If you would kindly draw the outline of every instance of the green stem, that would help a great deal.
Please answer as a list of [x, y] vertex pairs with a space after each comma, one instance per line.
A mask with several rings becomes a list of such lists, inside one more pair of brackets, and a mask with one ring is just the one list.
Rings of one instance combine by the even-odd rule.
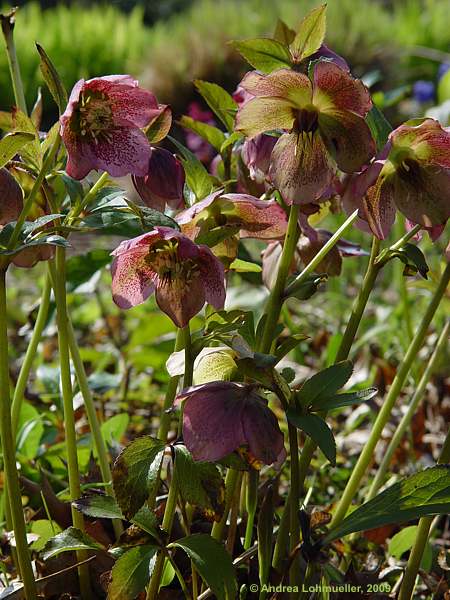
[[[168, 410], [172, 407], [176, 394], [180, 377], [181, 376], [176, 375], [171, 377], [168, 383], [163, 404], [162, 414], [160, 419], [160, 423], [158, 431], [158, 438], [163, 441], [167, 441], [167, 436], [170, 428], [171, 416]], [[184, 345], [184, 335], [182, 330], [178, 328], [175, 343], [174, 352], [177, 352], [183, 349]]]
[[262, 353], [268, 353], [271, 349], [276, 328], [283, 303], [285, 286], [294, 254], [298, 239], [298, 225], [299, 205], [292, 205], [290, 211], [288, 225], [275, 283], [267, 302], [265, 312], [266, 320], [260, 348]]
[[[70, 369], [69, 336], [66, 290], [65, 261], [65, 248], [57, 247], [55, 253], [56, 277], [54, 283], [54, 289], [57, 312], [58, 340], [60, 363], [60, 373], [64, 413], [64, 419], [67, 455], [70, 500], [75, 500], [81, 497], [81, 493], [78, 464], [75, 422], [73, 407], [73, 396]], [[91, 598], [89, 575], [88, 565], [81, 565], [78, 570], [82, 597]], [[74, 527], [84, 531], [84, 516], [72, 506], [72, 519]], [[77, 560], [81, 563], [86, 557], [86, 552], [77, 552]]]
[[25, 391], [30, 372], [45, 325], [47, 321], [50, 302], [50, 298], [51, 284], [49, 276], [46, 277], [40, 301], [40, 304], [32, 335], [28, 345], [24, 360], [22, 364], [15, 388], [12, 403], [12, 419], [13, 433], [17, 432], [18, 424]]
[[[410, 600], [414, 590], [416, 578], [422, 559], [425, 548], [433, 521], [433, 517], [422, 517], [419, 521], [418, 528], [414, 544], [409, 557], [398, 598], [398, 600]], [[450, 462], [450, 429], [447, 433], [437, 464], [445, 464]]]
[[225, 509], [221, 520], [213, 524], [211, 535], [215, 540], [222, 540], [224, 531], [228, 516], [232, 503], [239, 477], [239, 471], [229, 467], [225, 480]]
[[28, 114], [18, 59], [13, 35], [15, 16], [15, 8], [9, 14], [0, 16], [1, 24], [6, 46], [6, 51], [13, 89], [16, 106], [26, 115]]
[[425, 391], [426, 387], [439, 360], [448, 343], [448, 335], [450, 328], [450, 320], [448, 320], [445, 325], [440, 335], [434, 351], [416, 389], [406, 412], [402, 418], [394, 434], [384, 455], [366, 499], [367, 502], [374, 497], [383, 483], [385, 476], [390, 464], [392, 457], [410, 424]]
[[184, 345], [185, 362], [183, 384], [184, 388], [190, 387], [192, 384], [193, 378], [194, 358], [192, 354], [192, 349], [190, 329], [189, 322], [182, 330], [182, 334]]
[[244, 542], [244, 550], [249, 549], [252, 544], [253, 529], [257, 506], [259, 478], [259, 471], [252, 469], [248, 472], [246, 492], [246, 499], [247, 521]]
[[336, 526], [342, 521], [357, 491], [361, 481], [372, 459], [374, 450], [384, 428], [390, 417], [392, 409], [401, 391], [413, 363], [423, 343], [429, 326], [439, 305], [450, 278], [450, 263], [448, 263], [442, 276], [440, 282], [424, 315], [417, 331], [399, 368], [381, 409], [373, 425], [370, 436], [354, 468], [332, 520], [332, 525]]
[[291, 552], [299, 542], [300, 536], [298, 513], [299, 509], [299, 494], [300, 490], [299, 481], [299, 459], [297, 429], [292, 425], [288, 423], [289, 444], [291, 463], [290, 467], [291, 475], [289, 499], [290, 509], [290, 541], [289, 545]]
[[11, 412], [9, 378], [9, 367], [7, 325], [6, 284], [6, 270], [2, 269], [0, 273], [0, 398], [0, 429], [3, 457], [5, 484], [6, 484], [13, 527], [20, 573], [24, 584], [25, 594], [28, 600], [34, 600], [36, 596], [36, 588], [27, 541], [24, 517], [21, 500], [21, 495], [15, 459], [15, 448], [11, 417]]
[[280, 572], [282, 569], [284, 559], [288, 556], [289, 538], [290, 514], [290, 492], [288, 493], [281, 517], [280, 524], [278, 529], [272, 562], [272, 565], [274, 569]]
[[389, 251], [393, 251], [401, 249], [404, 245], [418, 233], [422, 227], [421, 225], [415, 225], [414, 227], [397, 240], [398, 241], [391, 246], [390, 245]]
[[101, 190], [105, 185], [108, 179], [108, 172], [103, 172], [81, 201], [77, 204], [67, 216], [66, 219], [68, 225], [71, 225], [73, 222], [95, 197], [99, 190]]
[[[185, 580], [176, 562], [170, 553], [165, 549], [164, 556], [171, 564], [177, 577], [183, 592], [185, 596], [186, 600], [190, 600], [192, 598]], [[197, 600], [197, 596], [194, 592], [193, 599]]]

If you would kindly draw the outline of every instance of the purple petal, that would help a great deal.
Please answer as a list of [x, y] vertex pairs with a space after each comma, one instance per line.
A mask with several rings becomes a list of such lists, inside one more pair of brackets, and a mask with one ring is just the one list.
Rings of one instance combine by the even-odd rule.
[[364, 118], [372, 106], [370, 95], [367, 89], [361, 81], [353, 78], [347, 71], [342, 69], [335, 63], [328, 61], [320, 61], [315, 64], [314, 71], [314, 81], [313, 104], [319, 108], [321, 112], [338, 110], [349, 111]]
[[246, 442], [252, 455], [258, 460], [265, 464], [269, 465], [277, 461], [284, 448], [284, 437], [279, 427], [277, 419], [273, 413], [262, 398], [252, 393], [250, 397], [246, 400], [244, 409], [242, 413], [242, 425], [244, 432]]
[[394, 187], [391, 180], [380, 176], [375, 185], [369, 189], [363, 203], [365, 209], [367, 220], [372, 231], [379, 239], [386, 239], [395, 220], [396, 211], [394, 201]]
[[[276, 239], [284, 237], [287, 227], [287, 220], [286, 213], [276, 201], [263, 201], [246, 194], [224, 194], [222, 198], [230, 201], [234, 204], [233, 213], [236, 213], [240, 222], [240, 238], [267, 239]], [[233, 219], [229, 218], [230, 224], [233, 224]], [[222, 213], [227, 215], [227, 210]]]
[[156, 300], [159, 307], [170, 317], [177, 327], [184, 328], [189, 322], [202, 308], [205, 302], [205, 293], [204, 284], [199, 273], [194, 273], [192, 279], [188, 281], [182, 276], [179, 278], [174, 278], [166, 282], [159, 280], [156, 284]]
[[104, 170], [114, 177], [121, 177], [129, 174], [133, 174], [139, 176], [145, 176], [151, 153], [151, 147], [144, 133], [136, 128], [127, 128], [123, 127], [114, 129], [111, 133], [109, 140], [100, 141], [97, 145], [90, 146], [92, 152], [96, 158], [96, 168]]
[[5, 168], [1, 168], [0, 171], [0, 225], [4, 225], [12, 221], [16, 221], [21, 212], [23, 205], [23, 198], [22, 189], [13, 176]]
[[204, 287], [205, 298], [207, 302], [217, 309], [222, 309], [224, 305], [226, 293], [224, 283], [224, 268], [221, 262], [218, 260], [207, 246], [199, 245], [199, 264], [201, 276]]

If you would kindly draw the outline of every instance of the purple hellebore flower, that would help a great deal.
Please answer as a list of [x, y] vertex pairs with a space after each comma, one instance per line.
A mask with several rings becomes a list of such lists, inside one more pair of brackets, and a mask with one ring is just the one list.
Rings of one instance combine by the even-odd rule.
[[165, 107], [158, 104], [154, 95], [149, 91], [138, 87], [138, 82], [128, 75], [111, 75], [77, 82], [72, 90], [66, 110], [60, 119], [60, 132], [68, 153], [67, 172], [71, 177], [79, 180], [83, 178], [92, 170], [104, 170], [114, 177], [124, 176], [130, 174], [145, 176], [151, 151], [149, 142], [141, 129], [159, 116]]
[[240, 107], [236, 119], [236, 129], [250, 138], [275, 129], [280, 129], [285, 131], [278, 140], [272, 152], [269, 174], [273, 184], [280, 192], [287, 203], [306, 204], [312, 203], [321, 197], [338, 169], [347, 172], [357, 172], [375, 154], [375, 144], [364, 118], [372, 105], [369, 93], [361, 81], [352, 78], [350, 74], [335, 63], [325, 60], [320, 60], [314, 64], [311, 80], [307, 75], [288, 69], [279, 69], [265, 76], [252, 71], [241, 81], [241, 86], [255, 96]]
[[419, 80], [413, 84], [413, 96], [416, 101], [420, 103], [427, 103], [433, 101], [435, 96], [435, 87], [433, 81]]
[[156, 147], [152, 149], [145, 177], [132, 176], [134, 186], [146, 206], [164, 212], [166, 204], [172, 209], [176, 210], [184, 207], [184, 198], [183, 194], [185, 179], [185, 174], [184, 169], [179, 159], [175, 155], [162, 148]]
[[176, 403], [179, 404], [184, 401], [183, 416], [183, 438], [186, 446], [196, 461], [218, 461], [243, 446], [247, 446], [250, 453], [256, 460], [265, 464], [280, 463], [285, 459], [284, 439], [275, 415], [269, 408], [265, 399], [258, 394], [254, 385], [223, 381], [217, 381], [187, 388], [178, 395]]
[[241, 151], [241, 157], [243, 162], [249, 171], [250, 178], [260, 184], [264, 183], [268, 175], [272, 151], [279, 138], [264, 134], [260, 134], [251, 139], [247, 139], [242, 146]]
[[224, 267], [207, 246], [197, 245], [180, 232], [166, 227], [156, 227], [150, 232], [123, 242], [111, 253], [114, 257], [112, 265], [112, 292], [114, 302], [121, 308], [127, 309], [142, 303], [154, 292], [158, 305], [172, 320], [179, 327], [185, 327], [191, 318], [201, 310], [206, 301], [219, 310], [223, 308], [225, 299], [224, 274]]

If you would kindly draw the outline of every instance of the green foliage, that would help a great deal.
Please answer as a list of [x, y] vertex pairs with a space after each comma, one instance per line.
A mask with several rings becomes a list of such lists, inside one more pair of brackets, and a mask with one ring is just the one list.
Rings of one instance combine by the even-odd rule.
[[49, 540], [45, 546], [42, 556], [44, 560], [48, 560], [64, 552], [87, 549], [85, 550], [99, 550], [103, 547], [87, 534], [74, 527], [70, 527]]
[[109, 600], [134, 600], [140, 593], [148, 583], [151, 573], [151, 562], [157, 550], [157, 547], [144, 545], [145, 546], [137, 546], [124, 553], [116, 562], [111, 572], [111, 582], [108, 588], [108, 596]]

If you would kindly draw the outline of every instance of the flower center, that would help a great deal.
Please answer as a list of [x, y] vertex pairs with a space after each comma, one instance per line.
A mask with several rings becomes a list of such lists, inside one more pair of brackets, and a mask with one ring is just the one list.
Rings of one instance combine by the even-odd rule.
[[317, 110], [313, 107], [310, 107], [297, 110], [296, 125], [298, 131], [304, 133], [313, 133], [317, 130], [318, 126], [318, 114]]
[[200, 274], [198, 265], [193, 259], [181, 259], [178, 252], [178, 240], [161, 240], [152, 246], [146, 259], [149, 264], [158, 277], [158, 281], [161, 286], [171, 285], [183, 290], [190, 286], [194, 279], [198, 278]]
[[100, 141], [106, 141], [111, 142], [111, 131], [114, 127], [113, 112], [108, 98], [104, 93], [87, 90], [81, 94], [78, 110], [78, 126], [79, 134], [84, 138], [97, 144]]

